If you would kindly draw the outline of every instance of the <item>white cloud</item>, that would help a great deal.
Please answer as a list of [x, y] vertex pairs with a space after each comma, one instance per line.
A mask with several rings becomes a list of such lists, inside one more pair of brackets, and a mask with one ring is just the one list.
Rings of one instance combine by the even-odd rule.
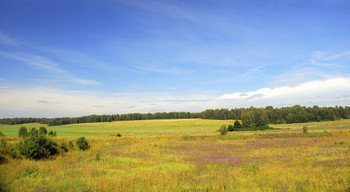
[[331, 78], [333, 79], [312, 81], [301, 83], [295, 86], [285, 86], [270, 88], [263, 88], [253, 91], [244, 92], [240, 92], [225, 94], [219, 97], [220, 100], [228, 100], [234, 103], [243, 103], [246, 105], [257, 105], [262, 106], [271, 105], [276, 106], [286, 104], [301, 104], [310, 105], [314, 104], [321, 105], [329, 105], [327, 104], [336, 105], [348, 105], [349, 99], [344, 97], [344, 95], [348, 95], [350, 91], [350, 78]]
[[12, 38], [7, 35], [0, 33], [0, 44], [15, 46], [17, 46], [21, 44], [23, 43], [20, 40]]
[[0, 88], [0, 118], [7, 117], [30, 117], [49, 117], [78, 116], [96, 114], [134, 113], [139, 112], [144, 113], [151, 112], [174, 111], [199, 111], [204, 110], [207, 106], [205, 102], [212, 100], [214, 96], [206, 94], [187, 94], [157, 93], [117, 93], [109, 94], [104, 92], [84, 91], [76, 91], [57, 89], [42, 87], [27, 87], [25, 86], [15, 87], [7, 85]]
[[96, 85], [100, 84], [99, 82], [92, 80], [84, 79], [75, 77], [73, 74], [60, 68], [59, 65], [49, 59], [45, 57], [35, 55], [31, 54], [17, 54], [6, 52], [0, 51], [0, 55], [5, 57], [24, 62], [30, 66], [43, 71], [52, 75], [50, 76], [60, 80], [72, 82], [82, 85]]
[[242, 92], [238, 92], [220, 95], [213, 93], [182, 93], [160, 92], [118, 93], [109, 94], [104, 92], [88, 91], [66, 90], [43, 87], [36, 87], [5, 85], [0, 85], [0, 118], [5, 117], [16, 117], [20, 116], [45, 117], [80, 116], [84, 115], [97, 114], [133, 113], [138, 112], [143, 113], [154, 112], [185, 111], [196, 112], [211, 108], [230, 108], [256, 106], [257, 107], [263, 107], [270, 105], [277, 107], [287, 106], [299, 104], [308, 106], [317, 105], [322, 106], [349, 105], [350, 101], [350, 78], [335, 78], [326, 80], [312, 81], [301, 83], [295, 86], [285, 86], [270, 88], [262, 88], [254, 91]]

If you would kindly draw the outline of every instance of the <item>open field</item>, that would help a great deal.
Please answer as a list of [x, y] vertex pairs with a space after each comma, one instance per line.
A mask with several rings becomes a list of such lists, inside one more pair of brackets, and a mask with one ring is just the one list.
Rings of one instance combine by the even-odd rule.
[[[60, 143], [76, 140], [76, 136], [85, 135], [92, 147], [87, 151], [70, 150], [67, 154], [56, 156], [46, 161], [38, 161], [10, 158], [8, 162], [0, 165], [0, 185], [3, 191], [340, 191], [350, 191], [350, 120], [344, 120], [314, 123], [283, 125], [272, 125], [281, 129], [253, 132], [235, 132], [221, 137], [216, 131], [220, 125], [231, 123], [226, 121], [192, 119], [194, 120], [157, 120], [83, 124], [49, 127], [48, 130], [57, 130], [58, 137], [53, 139]], [[1, 125], [0, 129], [5, 135], [9, 135], [11, 126]], [[9, 144], [14, 144], [21, 139], [16, 137], [5, 137]], [[309, 133], [305, 134], [300, 129], [306, 124], [309, 128]], [[107, 137], [121, 132], [122, 137]], [[96, 154], [100, 155], [100, 161], [95, 161]], [[18, 132], [19, 127], [13, 126]]]

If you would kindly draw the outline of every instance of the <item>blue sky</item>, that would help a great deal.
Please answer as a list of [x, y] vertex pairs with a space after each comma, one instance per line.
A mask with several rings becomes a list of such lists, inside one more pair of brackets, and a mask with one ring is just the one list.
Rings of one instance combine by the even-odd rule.
[[140, 112], [183, 111], [200, 111], [210, 108], [263, 107], [269, 105], [277, 107], [296, 105], [317, 106], [350, 105], [350, 2], [346, 0], [326, 0], [260, 1], [256, 0], [238, 1], [151, 0], [147, 1], [135, 0], [73, 1], [55, 0], [5, 0], [0, 2], [0, 117], [51, 117]]

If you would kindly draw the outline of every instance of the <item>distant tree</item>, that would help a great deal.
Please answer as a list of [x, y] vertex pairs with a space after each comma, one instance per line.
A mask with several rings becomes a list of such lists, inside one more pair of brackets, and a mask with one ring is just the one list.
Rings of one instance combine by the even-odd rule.
[[27, 137], [28, 133], [27, 128], [23, 126], [21, 127], [20, 128], [18, 133], [18, 137], [24, 137], [22, 138]]

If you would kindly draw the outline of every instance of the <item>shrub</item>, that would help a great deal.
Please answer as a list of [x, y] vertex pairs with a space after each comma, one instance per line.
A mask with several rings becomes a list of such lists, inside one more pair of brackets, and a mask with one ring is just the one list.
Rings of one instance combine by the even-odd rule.
[[115, 136], [119, 137], [123, 136], [119, 133]]
[[56, 131], [52, 131], [52, 130], [48, 132], [48, 135], [52, 137], [56, 137], [57, 136]]
[[38, 130], [34, 127], [29, 131], [28, 136], [31, 137], [37, 137], [39, 134]]
[[230, 132], [234, 131], [234, 126], [232, 125], [228, 125], [227, 130]]
[[73, 149], [74, 147], [74, 145], [72, 141], [69, 141], [68, 146], [69, 148]]
[[17, 148], [20, 155], [25, 158], [34, 159], [45, 159], [52, 155], [54, 155], [58, 153], [58, 144], [50, 139], [42, 135], [38, 135], [40, 136], [31, 136], [27, 138], [23, 141], [18, 144]]
[[40, 134], [47, 135], [47, 133], [48, 133], [46, 128], [42, 126], [41, 128], [40, 126], [39, 132]]
[[8, 161], [5, 155], [1, 154], [0, 155], [0, 165], [8, 162]]
[[237, 129], [238, 129], [242, 128], [242, 124], [237, 120], [235, 120], [234, 124], [234, 128]]
[[95, 156], [95, 160], [96, 162], [100, 161], [100, 155], [97, 153]]
[[89, 149], [90, 147], [87, 141], [84, 137], [81, 137], [77, 139], [76, 142], [76, 146], [77, 146], [79, 150], [84, 150], [82, 151]]
[[22, 126], [22, 128], [21, 126], [18, 133], [18, 137], [24, 137], [22, 138], [27, 137], [28, 133], [27, 128]]
[[64, 153], [69, 151], [68, 148], [67, 144], [66, 143], [62, 143], [60, 144], [58, 149], [60, 153]]
[[303, 133], [308, 133], [308, 128], [305, 124], [305, 126], [303, 126], [302, 131], [303, 129]]
[[222, 136], [223, 134], [223, 136], [227, 134], [228, 130], [225, 125], [222, 125], [220, 129], [217, 131], [219, 131]]
[[0, 133], [0, 137], [4, 137], [5, 136], [1, 131]]

